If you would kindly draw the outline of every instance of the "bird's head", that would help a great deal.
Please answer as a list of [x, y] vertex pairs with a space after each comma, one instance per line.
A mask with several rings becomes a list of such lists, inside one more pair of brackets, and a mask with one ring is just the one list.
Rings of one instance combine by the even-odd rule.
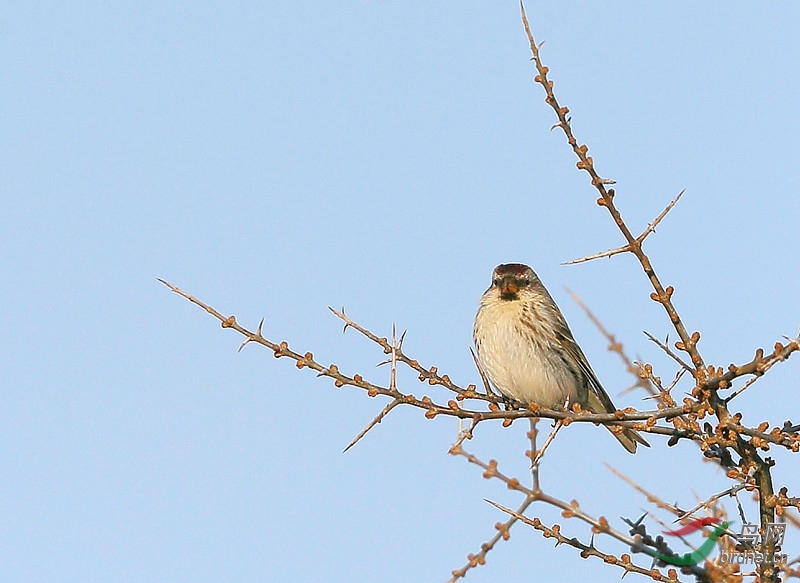
[[521, 294], [535, 282], [539, 279], [534, 271], [527, 265], [516, 263], [510, 263], [508, 264], [501, 264], [494, 269], [492, 277], [492, 284], [490, 291], [495, 290], [499, 295], [501, 299], [508, 301], [518, 300]]

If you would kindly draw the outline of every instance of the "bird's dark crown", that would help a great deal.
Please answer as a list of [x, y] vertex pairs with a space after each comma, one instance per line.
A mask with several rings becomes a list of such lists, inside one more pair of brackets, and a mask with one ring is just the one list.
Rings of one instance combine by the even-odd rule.
[[506, 276], [519, 277], [529, 275], [532, 273], [532, 269], [528, 265], [517, 263], [511, 263], [507, 264], [502, 264], [496, 267], [494, 271], [494, 276], [497, 277], [508, 277]]
[[496, 267], [493, 273], [492, 282], [492, 287], [500, 290], [501, 298], [508, 301], [518, 300], [520, 290], [528, 287], [534, 283], [537, 279], [535, 272], [529, 267], [523, 264], [512, 263], [510, 264], [502, 264]]

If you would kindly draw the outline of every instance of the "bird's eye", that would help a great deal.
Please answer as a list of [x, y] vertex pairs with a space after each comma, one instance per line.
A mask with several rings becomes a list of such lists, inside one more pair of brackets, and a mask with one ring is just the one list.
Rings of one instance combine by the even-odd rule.
[[525, 278], [520, 279], [520, 283], [521, 287], [525, 287], [531, 284], [529, 278], [525, 277]]
[[494, 286], [498, 286], [500, 282], [500, 279], [498, 278], [494, 278], [492, 282], [493, 287]]

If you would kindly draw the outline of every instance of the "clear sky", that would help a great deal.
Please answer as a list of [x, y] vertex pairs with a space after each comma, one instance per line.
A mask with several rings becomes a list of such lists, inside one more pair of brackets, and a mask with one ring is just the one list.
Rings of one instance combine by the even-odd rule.
[[[354, 389], [341, 389], [252, 345], [237, 353], [241, 338], [155, 281], [163, 277], [252, 328], [264, 317], [264, 335], [380, 382], [389, 378], [378, 349], [342, 326], [326, 308], [345, 306], [351, 317], [381, 334], [407, 329], [406, 351], [464, 384], [478, 380], [468, 351], [474, 310], [496, 263], [516, 261], [531, 263], [556, 298], [600, 378], [618, 405], [650, 408], [637, 394], [620, 395], [631, 380], [565, 289], [576, 291], [634, 356], [651, 362], [667, 381], [675, 369], [641, 331], [665, 337], [671, 329], [634, 261], [625, 256], [567, 268], [560, 263], [621, 244], [621, 238], [580, 172], [537, 85], [516, 1], [500, 3], [267, 2], [255, 3], [3, 3], [0, 12], [0, 579], [10, 582], [443, 581], [488, 539], [503, 516], [483, 498], [514, 506], [519, 498], [447, 452], [458, 430], [453, 419], [426, 420], [418, 411], [397, 410], [346, 455], [341, 450], [384, 405]], [[560, 99], [571, 108], [576, 135], [589, 146], [600, 174], [617, 180], [617, 203], [634, 230], [643, 229], [682, 188], [687, 194], [649, 241], [648, 251], [691, 331], [700, 329], [706, 361], [721, 366], [749, 361], [755, 349], [798, 333], [799, 116], [800, 5], [793, 3], [533, 3], [527, 10]], [[620, 516], [638, 517], [649, 505], [603, 466], [604, 461], [638, 478], [644, 487], [686, 507], [730, 485], [689, 443], [669, 449], [655, 436], [652, 449], [629, 457], [602, 428], [572, 425], [559, 436], [542, 467], [543, 488], [621, 526]], [[618, 581], [620, 574], [519, 526], [467, 580]], [[750, 423], [798, 421], [799, 357], [777, 367], [734, 402]], [[514, 475], [527, 476], [523, 423], [506, 430], [485, 424], [468, 448]], [[587, 541], [588, 528], [544, 506], [532, 513]], [[776, 485], [800, 483], [797, 463], [777, 451]], [[401, 386], [416, 393], [447, 398], [405, 374]], [[792, 557], [800, 553], [800, 534], [789, 532], [786, 545]], [[597, 539], [611, 553], [622, 547]]]

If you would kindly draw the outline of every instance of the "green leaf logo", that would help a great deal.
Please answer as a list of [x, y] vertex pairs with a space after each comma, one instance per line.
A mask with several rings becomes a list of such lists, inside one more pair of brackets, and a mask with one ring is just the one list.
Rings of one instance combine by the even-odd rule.
[[[687, 553], [681, 556], [668, 556], [660, 554], [643, 546], [640, 549], [666, 563], [679, 566], [683, 566], [694, 565], [705, 559], [711, 552], [720, 536], [725, 532], [732, 521], [727, 521], [715, 527], [714, 531], [700, 547], [691, 553]], [[672, 536], [677, 536], [698, 530], [710, 522], [706, 519], [698, 519], [679, 531], [670, 531], [664, 533]]]

